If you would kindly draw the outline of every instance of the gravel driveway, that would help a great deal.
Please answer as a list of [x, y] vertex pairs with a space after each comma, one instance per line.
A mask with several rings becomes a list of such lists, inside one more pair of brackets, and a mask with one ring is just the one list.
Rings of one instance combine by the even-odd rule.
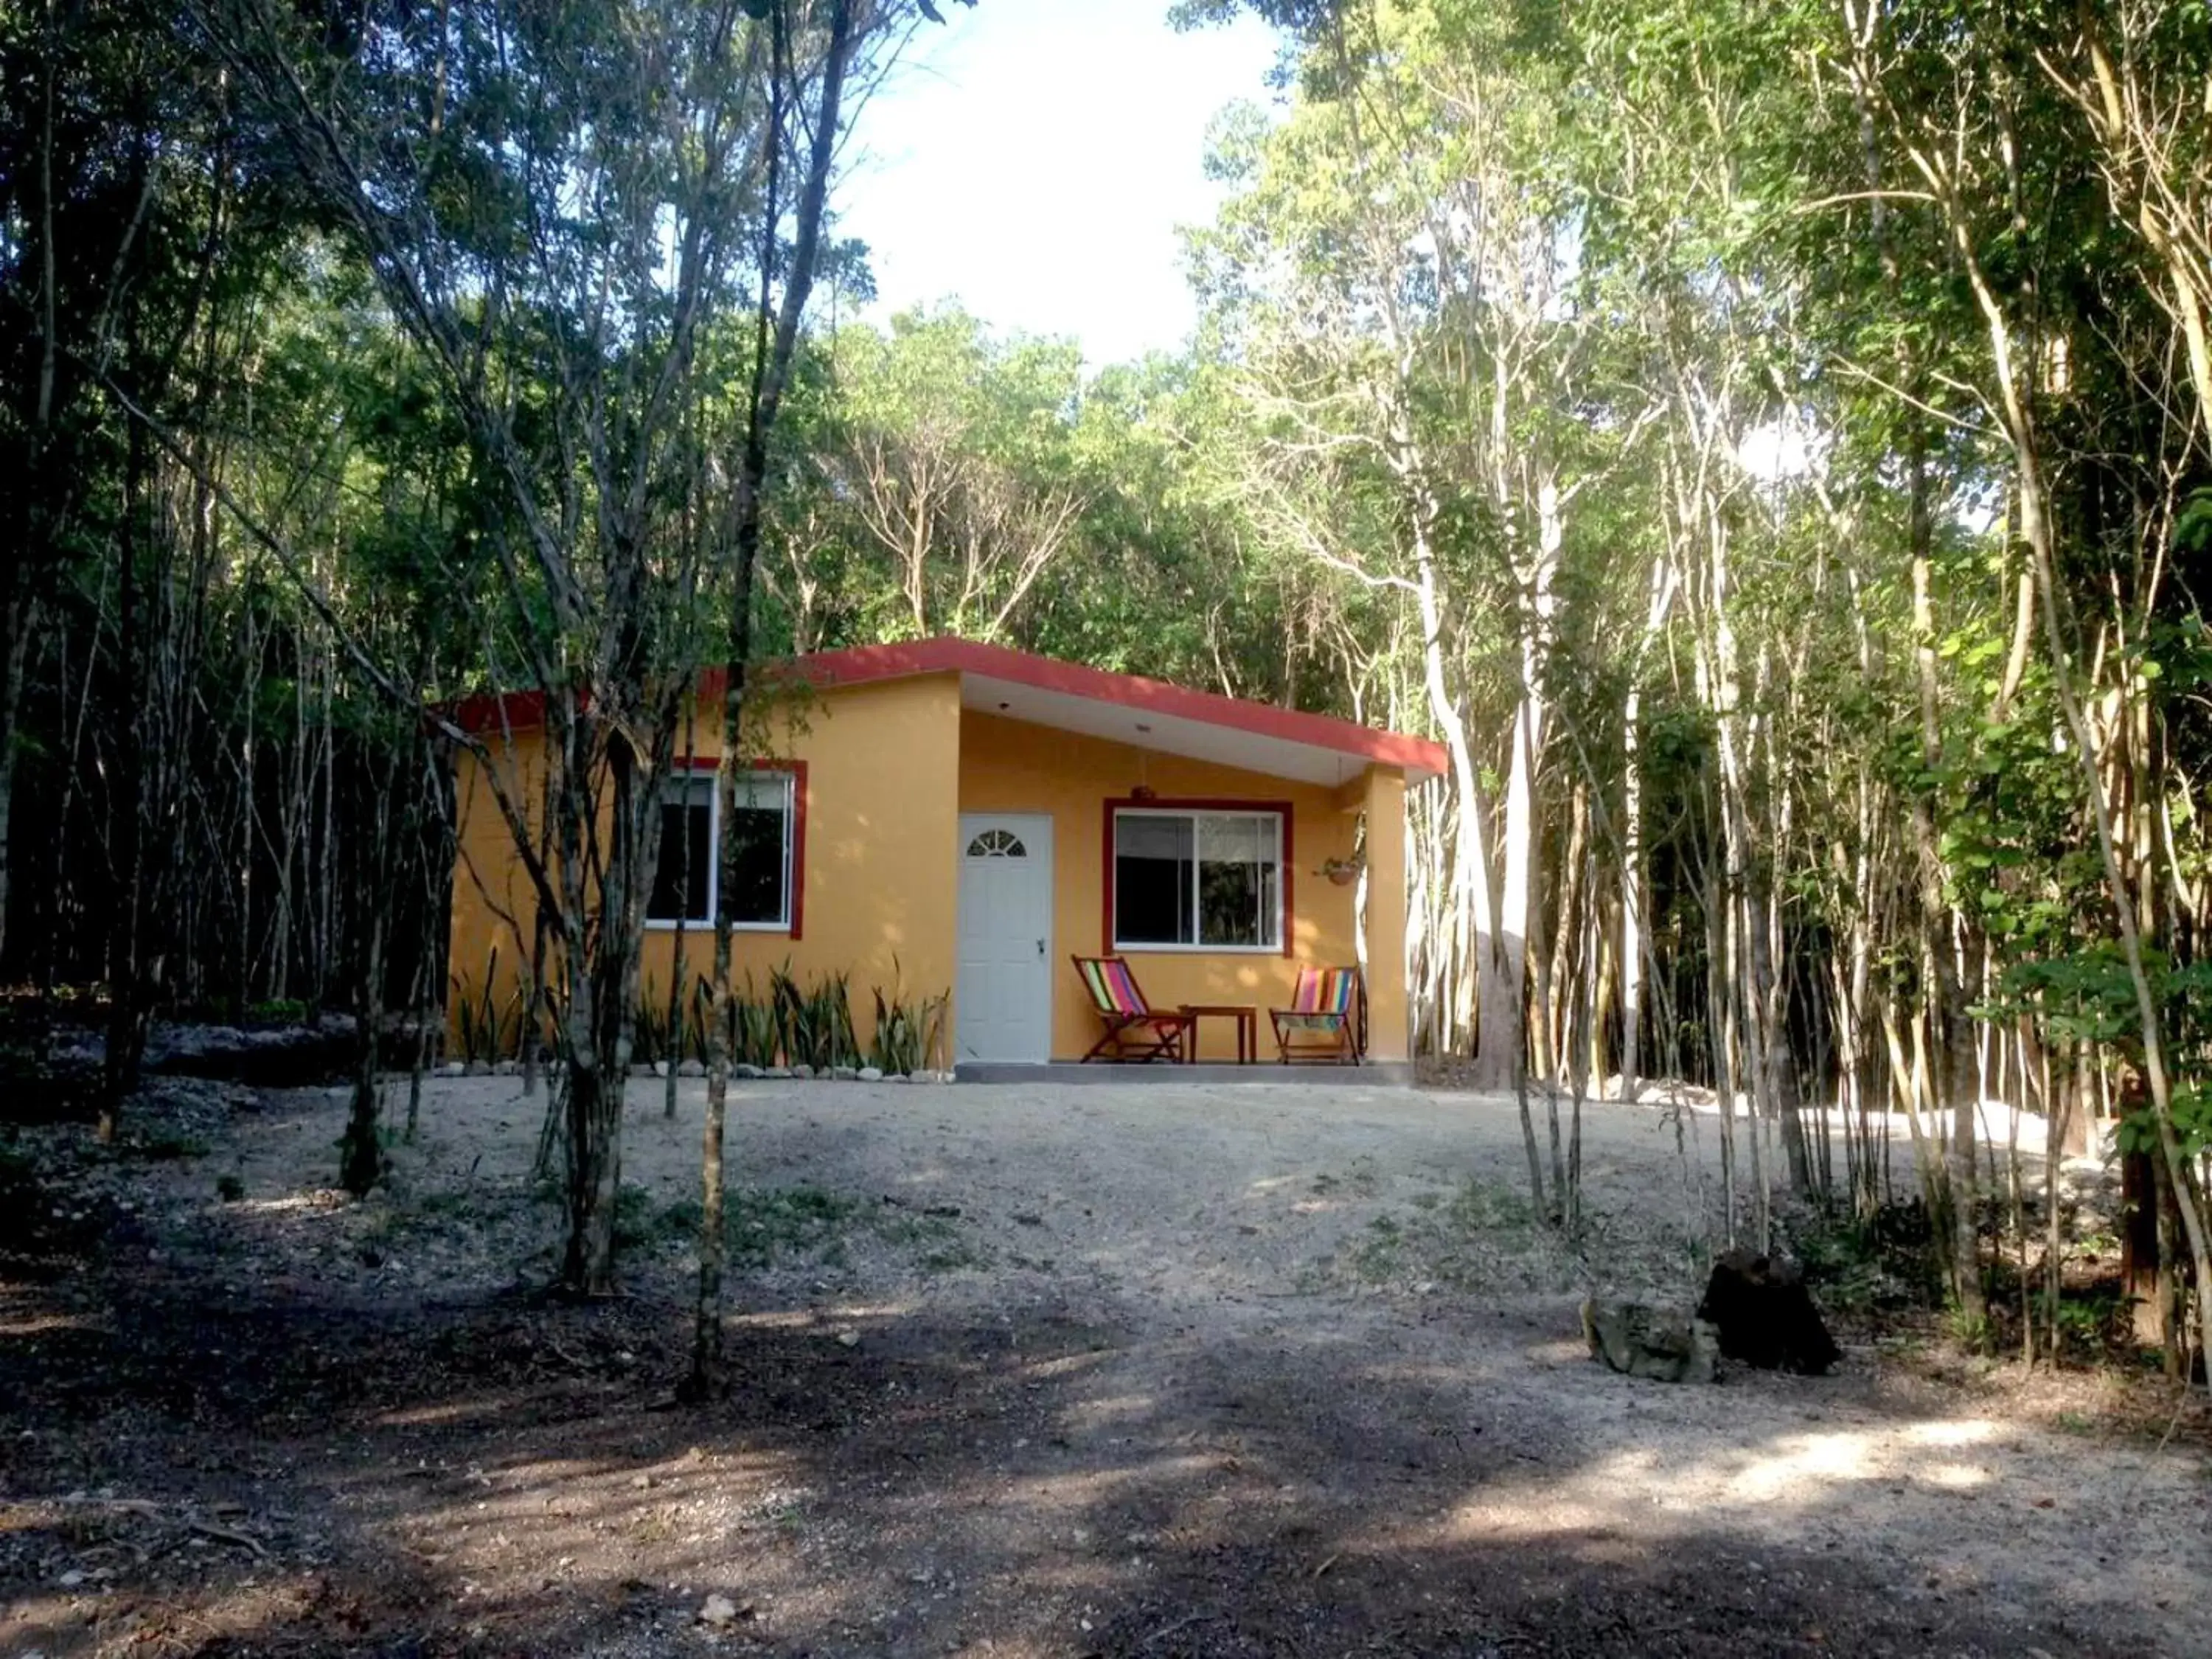
[[[1590, 1283], [1686, 1291], [1696, 1274], [1692, 1207], [1674, 1120], [1654, 1107], [1584, 1108], [1588, 1240], [1574, 1253], [1529, 1218], [1520, 1128], [1510, 1099], [1362, 1086], [1338, 1086], [746, 1084], [732, 1105], [732, 1178], [762, 1246], [732, 1286], [738, 1395], [708, 1413], [640, 1411], [679, 1367], [700, 1085], [688, 1083], [672, 1123], [655, 1084], [633, 1085], [624, 1176], [635, 1185], [629, 1302], [615, 1310], [528, 1310], [496, 1284], [551, 1244], [551, 1216], [526, 1196], [538, 1106], [498, 1078], [437, 1083], [419, 1146], [398, 1149], [391, 1194], [354, 1206], [319, 1196], [341, 1103], [317, 1091], [259, 1097], [198, 1164], [152, 1169], [137, 1203], [167, 1237], [171, 1265], [248, 1304], [289, 1297], [399, 1379], [335, 1403], [239, 1505], [328, 1506], [325, 1547], [362, 1574], [386, 1557], [405, 1567], [416, 1620], [470, 1651], [878, 1653], [2205, 1653], [2207, 1469], [2192, 1431], [2163, 1449], [2081, 1414], [2092, 1384], [1965, 1370], [1948, 1380], [1859, 1346], [1825, 1380], [1730, 1373], [1711, 1389], [1628, 1382], [1589, 1361], [1575, 1309]], [[396, 1617], [389, 1573], [358, 1618]], [[204, 1201], [216, 1172], [240, 1183], [240, 1202]], [[118, 1418], [109, 1455], [125, 1465], [133, 1429]], [[1681, 1127], [1710, 1155], [1711, 1122]]]

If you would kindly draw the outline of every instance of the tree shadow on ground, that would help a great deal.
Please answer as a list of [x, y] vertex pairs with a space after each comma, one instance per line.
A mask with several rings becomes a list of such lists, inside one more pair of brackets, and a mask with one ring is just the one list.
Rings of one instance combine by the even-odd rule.
[[[98, 1264], [0, 1289], [0, 1651], [197, 1655], [1098, 1654], [1102, 1655], [1494, 1654], [2143, 1654], [2144, 1632], [2087, 1626], [2078, 1607], [1998, 1601], [1990, 1586], [1938, 1581], [1847, 1526], [1844, 1473], [1790, 1484], [1785, 1542], [1679, 1510], [1638, 1522], [1597, 1500], [1622, 1454], [1588, 1441], [1567, 1387], [1491, 1413], [1457, 1368], [1382, 1363], [1357, 1341], [1322, 1340], [1261, 1321], [1178, 1335], [1135, 1308], [1036, 1300], [1007, 1316], [918, 1308], [769, 1311], [732, 1322], [731, 1398], [703, 1410], [668, 1405], [689, 1326], [679, 1305], [644, 1297], [581, 1309], [517, 1295], [415, 1304], [349, 1300], [298, 1285], [215, 1306], [189, 1273]], [[1747, 1469], [1802, 1457], [1803, 1448], [1770, 1432], [1730, 1451]], [[1614, 1385], [1666, 1412], [1664, 1388], [1605, 1378]], [[696, 1622], [710, 1594], [728, 1598], [718, 1624]]]

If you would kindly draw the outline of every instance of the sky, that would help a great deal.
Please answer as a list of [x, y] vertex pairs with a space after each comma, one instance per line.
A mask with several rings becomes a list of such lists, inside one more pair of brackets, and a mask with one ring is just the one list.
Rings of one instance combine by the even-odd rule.
[[1181, 346], [1196, 323], [1175, 228], [1212, 219], [1220, 191], [1204, 178], [1205, 134], [1218, 111], [1238, 99], [1265, 100], [1276, 46], [1271, 30], [1247, 15], [1231, 26], [1178, 34], [1165, 22], [1169, 0], [981, 0], [973, 8], [945, 3], [945, 26], [924, 25], [903, 63], [860, 115], [854, 161], [835, 200], [839, 234], [867, 241], [879, 296], [871, 318], [954, 297], [996, 330], [1078, 338], [1092, 368]]

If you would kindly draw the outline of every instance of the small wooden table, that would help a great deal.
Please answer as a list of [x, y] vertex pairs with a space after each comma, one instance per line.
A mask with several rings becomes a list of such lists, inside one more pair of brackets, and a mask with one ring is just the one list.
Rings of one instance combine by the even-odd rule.
[[1256, 1006], [1249, 1005], [1184, 1005], [1178, 1011], [1190, 1019], [1185, 1054], [1186, 1063], [1197, 1063], [1200, 1019], [1216, 1017], [1233, 1018], [1237, 1025], [1238, 1064], [1248, 1065], [1256, 1063]]

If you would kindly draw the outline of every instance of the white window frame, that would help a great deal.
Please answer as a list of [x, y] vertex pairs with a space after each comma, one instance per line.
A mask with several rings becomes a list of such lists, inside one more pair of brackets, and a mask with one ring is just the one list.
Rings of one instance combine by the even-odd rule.
[[[645, 925], [651, 931], [673, 932], [680, 927], [687, 933], [713, 929], [719, 904], [720, 830], [720, 798], [715, 770], [700, 768], [675, 783], [669, 793], [688, 795], [704, 787], [708, 811], [708, 867], [707, 874], [707, 914], [703, 918], [688, 917], [683, 920], [648, 918]], [[799, 872], [794, 869], [793, 851], [798, 805], [796, 774], [769, 768], [746, 769], [756, 789], [770, 781], [781, 786], [782, 799], [782, 902], [781, 920], [732, 922], [733, 933], [789, 933]], [[677, 804], [664, 795], [663, 806]]]
[[[1113, 814], [1113, 844], [1109, 849], [1109, 861], [1114, 875], [1113, 950], [1118, 954], [1172, 954], [1280, 956], [1291, 920], [1287, 913], [1288, 883], [1283, 853], [1286, 813], [1278, 806], [1255, 805], [1248, 808], [1115, 807]], [[1273, 854], [1277, 874], [1274, 910], [1275, 936], [1273, 941], [1254, 945], [1228, 945], [1127, 942], [1120, 938], [1119, 828], [1124, 817], [1146, 817], [1184, 820], [1192, 823], [1194, 861], [1200, 836], [1199, 820], [1269, 818], [1274, 826]], [[1192, 916], [1194, 939], [1200, 931], [1199, 882], [1193, 882]]]

